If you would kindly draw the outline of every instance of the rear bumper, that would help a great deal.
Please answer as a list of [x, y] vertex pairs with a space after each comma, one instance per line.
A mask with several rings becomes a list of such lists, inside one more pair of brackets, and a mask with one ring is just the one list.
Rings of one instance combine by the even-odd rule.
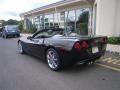
[[99, 58], [105, 54], [105, 50], [103, 50], [93, 54], [94, 53], [89, 53], [85, 50], [80, 50], [82, 51], [79, 51], [75, 52], [77, 51], [66, 52], [62, 52], [60, 56], [61, 56], [61, 58], [63, 65], [65, 65], [79, 62], [85, 63], [84, 62], [94, 61], [98, 58]]
[[20, 33], [8, 33], [5, 35], [9, 36], [13, 36], [18, 35], [19, 37]]

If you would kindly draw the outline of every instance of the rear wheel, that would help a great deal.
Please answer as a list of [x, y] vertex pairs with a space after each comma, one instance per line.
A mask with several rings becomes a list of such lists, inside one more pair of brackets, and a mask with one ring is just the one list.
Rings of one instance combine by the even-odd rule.
[[53, 48], [49, 48], [51, 49], [48, 49], [46, 53], [46, 57], [47, 63], [50, 68], [51, 69], [55, 71], [59, 70], [61, 67], [61, 63], [58, 52], [54, 49]]
[[18, 45], [18, 51], [20, 54], [24, 54], [24, 52], [21, 42], [19, 40]]

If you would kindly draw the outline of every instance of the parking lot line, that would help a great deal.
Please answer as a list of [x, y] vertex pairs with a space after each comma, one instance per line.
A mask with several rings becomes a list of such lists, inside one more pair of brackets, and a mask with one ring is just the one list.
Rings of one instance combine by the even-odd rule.
[[111, 60], [113, 58], [110, 57], [108, 58], [106, 58], [101, 61], [104, 61]]
[[119, 63], [118, 65], [120, 65]]
[[113, 67], [107, 65], [101, 64], [96, 63], [96, 65], [103, 67], [114, 70], [115, 71], [116, 71], [120, 72], [120, 69]]
[[111, 60], [107, 60], [108, 63], [111, 63], [116, 60], [112, 59]]
[[106, 58], [101, 61], [103, 62], [115, 65], [120, 65], [120, 60], [118, 59], [114, 59], [116, 58], [108, 57], [110, 58]]
[[114, 64], [118, 64], [120, 61], [120, 60], [114, 59], [117, 60], [112, 63]]

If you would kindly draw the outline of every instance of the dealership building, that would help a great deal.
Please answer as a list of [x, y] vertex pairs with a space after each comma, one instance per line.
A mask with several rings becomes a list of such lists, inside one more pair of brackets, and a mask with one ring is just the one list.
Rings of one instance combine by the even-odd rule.
[[116, 36], [120, 36], [120, 0], [64, 0], [52, 4], [34, 9], [24, 13], [20, 14], [21, 19], [24, 20], [24, 29], [29, 30], [33, 24], [36, 26], [37, 30], [41, 30], [47, 28], [57, 28], [57, 27], [65, 29], [67, 31], [74, 31], [82, 35], [99, 35]]

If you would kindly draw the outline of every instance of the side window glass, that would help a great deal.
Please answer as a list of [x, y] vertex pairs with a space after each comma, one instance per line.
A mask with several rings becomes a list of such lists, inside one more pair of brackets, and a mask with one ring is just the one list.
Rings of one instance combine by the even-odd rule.
[[44, 36], [45, 37], [49, 36], [48, 35], [48, 33], [46, 32], [41, 32], [34, 36], [34, 39], [41, 38]]

